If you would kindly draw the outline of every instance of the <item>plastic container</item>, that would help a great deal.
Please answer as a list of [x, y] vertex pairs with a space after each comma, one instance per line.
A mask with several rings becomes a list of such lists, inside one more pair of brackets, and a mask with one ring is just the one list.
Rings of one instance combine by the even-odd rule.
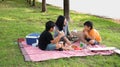
[[73, 31], [73, 32], [77, 33], [77, 29], [75, 27]]
[[80, 43], [80, 47], [82, 48], [86, 48], [87, 46], [85, 43], [81, 42]]
[[26, 42], [29, 46], [30, 45], [34, 44], [38, 42], [38, 38], [40, 37], [40, 34], [36, 33], [30, 33], [32, 34], [28, 34], [26, 37]]

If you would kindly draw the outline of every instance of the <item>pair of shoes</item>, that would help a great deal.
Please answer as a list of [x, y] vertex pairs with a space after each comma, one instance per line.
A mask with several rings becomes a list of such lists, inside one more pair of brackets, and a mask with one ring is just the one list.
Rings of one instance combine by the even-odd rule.
[[58, 51], [63, 51], [63, 48], [58, 48], [60, 49], [55, 49]]

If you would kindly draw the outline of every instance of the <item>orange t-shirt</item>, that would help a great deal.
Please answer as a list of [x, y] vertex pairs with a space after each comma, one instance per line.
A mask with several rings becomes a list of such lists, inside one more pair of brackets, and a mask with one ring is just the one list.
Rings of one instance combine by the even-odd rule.
[[95, 38], [96, 41], [101, 42], [101, 36], [99, 34], [97, 30], [93, 29], [88, 32], [89, 36], [92, 36], [90, 37]]

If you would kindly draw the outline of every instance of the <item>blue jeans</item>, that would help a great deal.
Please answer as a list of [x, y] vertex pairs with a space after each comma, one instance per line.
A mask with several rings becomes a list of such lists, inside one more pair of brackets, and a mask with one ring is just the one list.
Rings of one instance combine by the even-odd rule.
[[56, 49], [56, 45], [55, 44], [51, 44], [51, 43], [47, 45], [46, 50], [50, 50], [48, 51], [52, 50], [55, 50]]

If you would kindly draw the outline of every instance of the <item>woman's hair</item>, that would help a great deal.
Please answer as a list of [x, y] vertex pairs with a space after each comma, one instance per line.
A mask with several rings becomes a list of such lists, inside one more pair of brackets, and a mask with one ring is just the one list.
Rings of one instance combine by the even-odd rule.
[[86, 26], [90, 27], [90, 30], [93, 29], [93, 23], [90, 21], [86, 21], [84, 24], [84, 26]]
[[64, 23], [65, 17], [61, 15], [57, 18], [57, 19], [56, 23], [55, 23], [59, 30], [59, 31], [63, 30]]
[[53, 21], [48, 21], [46, 24], [46, 29], [44, 30], [49, 31], [51, 29], [49, 28], [53, 28], [55, 25]]

